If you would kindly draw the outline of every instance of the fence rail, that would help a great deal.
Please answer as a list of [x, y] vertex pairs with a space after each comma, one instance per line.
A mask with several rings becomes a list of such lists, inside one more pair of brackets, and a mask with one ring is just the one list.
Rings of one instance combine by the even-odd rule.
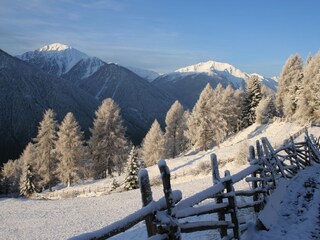
[[[225, 171], [224, 177], [220, 177], [217, 158], [215, 154], [211, 154], [212, 176], [213, 186], [182, 200], [182, 194], [180, 190], [172, 191], [170, 180], [170, 171], [164, 160], [160, 160], [158, 164], [163, 184], [164, 197], [157, 201], [153, 200], [148, 174], [146, 170], [142, 169], [139, 174], [139, 181], [143, 207], [139, 210], [123, 219], [97, 231], [80, 235], [71, 239], [105, 239], [125, 231], [140, 222], [145, 221], [149, 239], [165, 239], [176, 240], [181, 239], [181, 233], [187, 233], [214, 229], [218, 229], [222, 239], [240, 239], [241, 233], [247, 229], [247, 223], [238, 214], [239, 209], [252, 208], [257, 215], [268, 202], [268, 197], [277, 187], [278, 179], [291, 179], [299, 170], [316, 163], [320, 163], [319, 140], [309, 135], [305, 129], [305, 137], [303, 142], [294, 143], [294, 137], [297, 138], [298, 134], [285, 141], [283, 145], [277, 149], [274, 149], [266, 137], [260, 140], [256, 140], [256, 147], [250, 146], [248, 159], [250, 166], [231, 176], [229, 171]], [[217, 220], [207, 221], [181, 221], [193, 216], [201, 216], [207, 214], [215, 214]], [[249, 190], [236, 189], [234, 184], [242, 180], [244, 180], [252, 186]], [[240, 203], [237, 198], [238, 196], [246, 197], [248, 201]], [[209, 203], [203, 203], [204, 201], [210, 199]]]

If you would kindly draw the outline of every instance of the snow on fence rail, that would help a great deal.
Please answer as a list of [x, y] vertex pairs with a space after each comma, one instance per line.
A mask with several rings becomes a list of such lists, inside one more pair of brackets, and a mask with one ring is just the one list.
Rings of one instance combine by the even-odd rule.
[[[172, 192], [170, 180], [170, 171], [164, 160], [160, 160], [158, 164], [163, 184], [164, 197], [157, 201], [153, 201], [151, 188], [147, 171], [144, 169], [140, 170], [139, 177], [139, 182], [142, 199], [142, 208], [129, 216], [106, 227], [96, 231], [76, 236], [70, 239], [105, 239], [116, 235], [127, 230], [143, 220], [145, 222], [149, 239], [168, 239], [176, 240], [181, 239], [181, 233], [186, 233], [214, 229], [218, 229], [222, 239], [240, 239], [241, 233], [247, 229], [247, 223], [238, 214], [238, 209], [253, 208], [256, 214], [262, 210], [268, 201], [268, 196], [275, 190], [280, 179], [291, 179], [299, 170], [316, 163], [320, 163], [319, 140], [309, 135], [306, 130], [305, 138], [303, 142], [295, 143], [293, 136], [288, 140], [279, 148], [274, 150], [267, 138], [262, 138], [261, 142], [258, 140], [255, 147], [250, 146], [248, 159], [250, 166], [231, 176], [229, 171], [225, 171], [225, 176], [221, 178], [219, 172], [217, 159], [215, 154], [211, 154], [212, 176], [213, 186], [182, 200], [182, 193], [178, 190]], [[189, 218], [193, 216], [200, 216], [206, 214], [216, 214], [218, 220], [206, 221], [191, 221]], [[252, 185], [250, 190], [236, 190], [234, 184], [244, 179], [244, 180]], [[243, 196], [252, 199], [248, 202], [242, 203], [236, 201], [238, 196]], [[208, 202], [203, 202], [206, 200], [212, 200]]]

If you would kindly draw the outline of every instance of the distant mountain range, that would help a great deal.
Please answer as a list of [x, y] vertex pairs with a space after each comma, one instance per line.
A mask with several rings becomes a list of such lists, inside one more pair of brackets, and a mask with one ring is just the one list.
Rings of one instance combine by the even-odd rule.
[[[214, 87], [220, 83], [225, 87], [230, 84], [235, 88], [244, 88], [247, 80], [251, 75], [243, 72], [229, 64], [210, 61], [197, 64], [179, 69], [172, 73], [161, 75], [155, 72], [132, 67], [125, 67], [111, 63], [107, 63], [98, 58], [89, 56], [78, 50], [64, 44], [54, 43], [20, 55], [15, 58], [1, 51], [0, 55], [0, 89], [3, 93], [0, 97], [1, 103], [0, 132], [8, 137], [0, 140], [0, 162], [9, 158], [16, 158], [29, 140], [35, 136], [38, 124], [42, 117], [43, 112], [48, 108], [54, 108], [60, 121], [68, 111], [74, 112], [83, 129], [87, 131], [93, 120], [94, 112], [102, 100], [108, 97], [112, 98], [119, 104], [127, 130], [127, 134], [135, 144], [139, 144], [155, 118], [163, 125], [166, 113], [173, 102], [177, 99], [187, 108], [191, 110], [208, 81]], [[262, 83], [275, 91], [278, 82], [273, 79], [263, 77], [257, 74]]]
[[266, 78], [258, 74], [247, 74], [227, 63], [223, 63], [212, 61], [208, 61], [181, 68], [172, 73], [166, 74], [160, 76], [152, 82], [154, 85], [167, 92], [175, 98], [180, 100], [181, 103], [186, 107], [191, 110], [196, 102], [201, 92], [207, 83], [210, 83], [214, 89], [219, 83], [224, 87], [231, 85], [235, 88], [240, 88], [245, 89], [247, 80], [253, 75], [257, 75], [262, 84], [275, 91], [278, 83], [275, 79], [270, 78]]

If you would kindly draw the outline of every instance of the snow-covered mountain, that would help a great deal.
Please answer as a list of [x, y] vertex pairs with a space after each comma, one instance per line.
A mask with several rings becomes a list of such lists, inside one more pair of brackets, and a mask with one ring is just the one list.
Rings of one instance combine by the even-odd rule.
[[236, 88], [245, 88], [246, 82], [252, 75], [257, 75], [263, 84], [272, 90], [276, 90], [277, 82], [273, 79], [264, 77], [258, 74], [250, 74], [243, 72], [237, 68], [227, 63], [223, 63], [214, 61], [203, 62], [182, 68], [181, 68], [172, 73], [162, 75], [155, 79], [152, 83], [161, 89], [167, 92], [175, 98], [179, 100], [183, 105], [190, 109], [192, 109], [201, 92], [207, 83], [210, 83], [214, 89], [219, 83], [223, 86], [231, 85]]
[[218, 76], [224, 78], [228, 81], [233, 84], [234, 87], [238, 88], [243, 86], [243, 81], [247, 81], [252, 75], [257, 75], [260, 80], [263, 84], [272, 89], [275, 90], [277, 86], [277, 81], [272, 78], [267, 78], [261, 75], [256, 73], [250, 74], [243, 72], [237, 68], [227, 63], [223, 63], [214, 61], [206, 61], [208, 62], [203, 62], [176, 70], [175, 73], [186, 73], [190, 74], [201, 73], [205, 73], [209, 76]]
[[[155, 119], [157, 119], [163, 125], [166, 113], [174, 100], [166, 93], [149, 82], [149, 81], [126, 68], [113, 63], [107, 63], [95, 57], [91, 57], [71, 47], [61, 44], [50, 44], [32, 52], [28, 52], [19, 56], [23, 60], [34, 65], [35, 67], [39, 67], [44, 71], [62, 78], [74, 84], [94, 97], [96, 100], [101, 101], [106, 98], [112, 98], [119, 104], [125, 124], [127, 128], [127, 133], [135, 144], [139, 144]], [[144, 71], [144, 77], [153, 75]]]
[[126, 68], [127, 68], [138, 75], [139, 76], [149, 81], [150, 82], [151, 82], [156, 79], [156, 78], [160, 76], [160, 74], [154, 71], [138, 68], [129, 66], [130, 67], [126, 66]]
[[99, 70], [101, 66], [107, 64], [98, 58], [94, 57], [88, 57], [83, 59], [82, 59], [73, 66], [69, 71], [62, 75], [60, 77], [65, 78], [76, 84], [82, 80], [89, 77]]
[[[86, 91], [100, 101], [108, 97], [114, 99], [120, 106], [122, 115], [125, 120], [126, 126], [128, 130], [127, 133], [136, 144], [140, 142], [150, 127], [154, 119], [158, 119], [159, 122], [163, 124], [167, 112], [174, 100], [174, 99], [163, 91], [126, 68], [115, 64], [106, 63], [93, 74], [87, 78], [85, 78], [78, 82], [79, 87]], [[71, 77], [73, 68], [68, 75]]]
[[217, 76], [225, 78], [228, 81], [233, 84], [233, 86], [237, 88], [242, 87], [244, 82], [243, 81], [249, 77], [248, 74], [244, 73], [230, 64], [212, 61], [206, 61], [208, 62], [203, 62], [193, 65], [182, 68], [179, 69], [174, 72], [179, 73], [187, 73], [191, 74], [200, 73], [205, 73], [209, 76]]
[[60, 76], [66, 73], [81, 60], [89, 58], [89, 56], [69, 46], [59, 43], [54, 43], [42, 47], [34, 51], [27, 52], [21, 55], [17, 56], [19, 58], [24, 61], [28, 62], [49, 73], [58, 76]]
[[60, 122], [68, 112], [73, 112], [76, 118], [82, 127], [82, 129], [88, 133], [88, 129], [92, 124], [94, 113], [98, 106], [98, 101], [87, 93], [76, 86], [65, 80], [44, 72], [33, 66], [0, 50], [0, 124], [0, 158], [0, 162], [9, 159], [16, 159], [29, 141], [36, 136], [37, 128], [43, 116], [44, 111], [51, 107], [57, 114], [57, 118]]

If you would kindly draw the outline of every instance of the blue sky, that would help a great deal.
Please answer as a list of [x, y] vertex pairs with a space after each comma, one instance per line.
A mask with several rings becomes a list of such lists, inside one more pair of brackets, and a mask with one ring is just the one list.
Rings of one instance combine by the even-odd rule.
[[36, 49], [50, 43], [58, 42], [70, 45], [92, 56], [96, 56], [108, 62], [114, 62], [124, 65], [154, 70], [163, 73], [170, 72], [176, 69], [203, 61], [212, 60], [229, 63], [248, 73], [256, 72], [266, 76], [279, 75], [282, 67], [289, 55], [298, 53], [305, 59], [309, 53], [314, 54], [319, 50], [320, 44], [320, 1], [316, 0], [295, 1], [285, 0], [277, 1], [273, 0], [263, 1], [200, 0], [196, 1], [178, 0], [60, 0], [0, 0], [0, 48], [13, 55]]

